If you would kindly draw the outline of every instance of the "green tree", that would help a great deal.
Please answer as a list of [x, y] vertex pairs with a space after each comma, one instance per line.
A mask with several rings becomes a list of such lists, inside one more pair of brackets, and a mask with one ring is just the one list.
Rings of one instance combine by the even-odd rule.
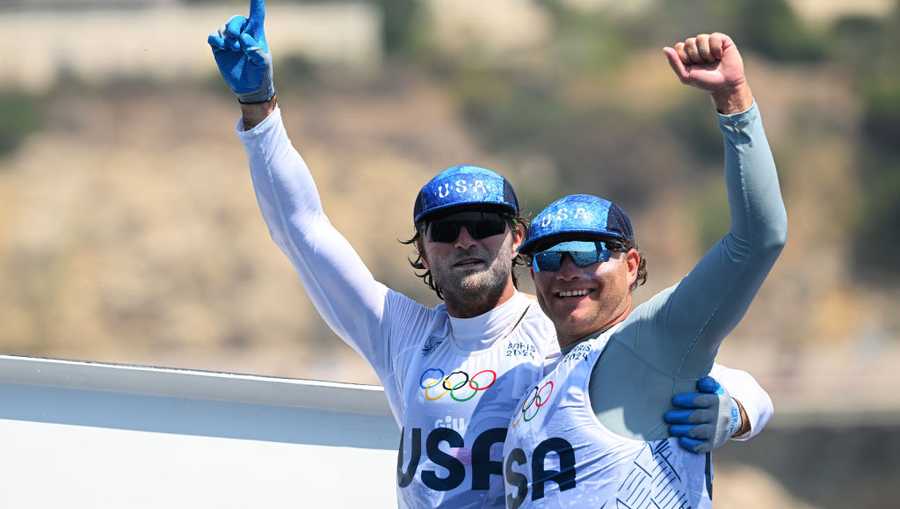
[[900, 266], [897, 262], [897, 254], [900, 250], [900, 64], [896, 57], [900, 44], [900, 3], [892, 15], [876, 25], [867, 27], [863, 58], [846, 63], [857, 76], [863, 110], [859, 163], [863, 204], [857, 219], [855, 241], [857, 267], [861, 273], [869, 275], [871, 280], [881, 283], [895, 284], [900, 281]]
[[741, 46], [751, 48], [771, 59], [779, 61], [819, 61], [827, 56], [826, 45], [823, 37], [811, 31], [796, 14], [786, 0], [741, 0], [737, 2], [736, 19], [737, 24], [734, 36]]
[[0, 117], [0, 156], [5, 156], [16, 150], [28, 135], [40, 129], [43, 123], [43, 112], [40, 99], [26, 92], [16, 90], [0, 91], [0, 109], [3, 113]]
[[382, 23], [381, 30], [382, 42], [385, 52], [390, 55], [409, 52], [415, 48], [420, 34], [419, 28], [423, 12], [421, 6], [422, 2], [418, 0], [376, 0], [376, 4], [382, 12]]

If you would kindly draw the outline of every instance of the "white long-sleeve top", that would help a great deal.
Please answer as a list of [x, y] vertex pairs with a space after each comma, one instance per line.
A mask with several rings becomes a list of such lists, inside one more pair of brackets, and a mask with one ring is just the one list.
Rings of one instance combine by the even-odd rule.
[[[236, 130], [246, 150], [257, 200], [273, 240], [292, 262], [314, 306], [333, 331], [370, 363], [383, 385], [394, 417], [403, 432], [398, 457], [398, 501], [402, 507], [503, 507], [502, 446], [509, 418], [520, 395], [541, 378], [545, 360], [559, 355], [553, 326], [533, 300], [517, 293], [513, 298], [481, 316], [464, 320], [449, 316], [444, 305], [427, 307], [377, 281], [352, 247], [328, 220], [309, 169], [290, 141], [283, 124], [280, 109], [252, 129], [243, 130], [240, 120]], [[772, 412], [771, 400], [748, 374], [734, 370], [713, 374], [744, 405], [751, 420], [752, 436], [761, 431]]]

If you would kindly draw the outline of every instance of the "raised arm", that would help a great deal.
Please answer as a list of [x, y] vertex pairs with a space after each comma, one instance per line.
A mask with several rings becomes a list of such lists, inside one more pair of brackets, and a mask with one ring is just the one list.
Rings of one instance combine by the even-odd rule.
[[307, 166], [288, 138], [275, 97], [271, 57], [264, 33], [265, 0], [251, 0], [249, 17], [234, 16], [217, 32], [209, 35], [209, 43], [222, 76], [241, 103], [242, 119], [237, 130], [249, 159], [252, 180], [259, 205], [273, 239], [294, 265], [314, 305], [335, 333], [359, 352], [383, 375], [391, 359], [384, 319], [389, 290], [375, 279], [346, 239], [331, 225], [324, 212], [315, 184]]
[[653, 363], [679, 378], [700, 377], [709, 371], [721, 342], [741, 319], [784, 246], [787, 226], [786, 217], [773, 158], [764, 132], [760, 115], [744, 73], [743, 63], [737, 48], [728, 36], [721, 34], [701, 35], [664, 50], [671, 66], [681, 81], [709, 92], [719, 112], [719, 125], [724, 137], [725, 151], [725, 180], [731, 217], [731, 229], [679, 284], [651, 300], [643, 312], [653, 317], [655, 330], [662, 341], [648, 349], [656, 358]]

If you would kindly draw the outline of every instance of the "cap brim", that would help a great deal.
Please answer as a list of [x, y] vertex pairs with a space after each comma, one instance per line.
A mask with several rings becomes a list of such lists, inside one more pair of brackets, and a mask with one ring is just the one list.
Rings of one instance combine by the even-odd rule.
[[600, 232], [592, 230], [572, 230], [557, 233], [540, 238], [528, 240], [519, 248], [519, 252], [526, 255], [545, 250], [544, 246], [553, 245], [564, 242], [572, 241], [581, 242], [586, 242], [601, 241], [609, 239], [623, 241], [627, 241], [622, 235], [616, 232]]
[[435, 207], [424, 213], [420, 213], [418, 217], [414, 218], [414, 222], [418, 224], [425, 221], [433, 221], [457, 212], [468, 211], [501, 212], [509, 213], [516, 216], [518, 212], [511, 204], [496, 202], [466, 202], [460, 203], [447, 204], [437, 207]]
[[556, 244], [543, 250], [543, 251], [560, 252], [591, 252], [596, 250], [596, 244], [592, 241], [569, 241]]

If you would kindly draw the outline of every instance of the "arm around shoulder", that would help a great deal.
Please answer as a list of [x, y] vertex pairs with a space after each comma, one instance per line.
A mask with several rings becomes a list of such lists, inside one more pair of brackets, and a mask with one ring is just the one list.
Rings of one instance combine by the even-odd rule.
[[711, 369], [710, 375], [719, 381], [739, 404], [744, 411], [747, 420], [745, 428], [749, 427], [749, 429], [732, 437], [733, 440], [744, 441], [750, 440], [762, 432], [774, 413], [774, 407], [770, 396], [750, 373], [716, 364]]

